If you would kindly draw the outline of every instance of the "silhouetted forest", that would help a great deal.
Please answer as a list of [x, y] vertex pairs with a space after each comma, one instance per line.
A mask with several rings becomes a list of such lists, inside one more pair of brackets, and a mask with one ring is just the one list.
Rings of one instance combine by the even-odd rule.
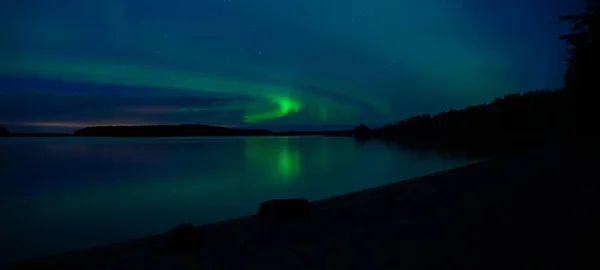
[[324, 136], [349, 137], [353, 134], [352, 130], [335, 130], [331, 131], [293, 131], [277, 132], [273, 132], [273, 135], [278, 136], [296, 136], [315, 135]]
[[252, 129], [230, 128], [206, 125], [141, 125], [139, 126], [109, 126], [89, 127], [77, 130], [74, 133], [75, 136], [112, 137], [163, 137], [186, 136], [286, 136], [309, 135], [349, 136], [353, 133], [349, 130], [333, 131], [298, 131], [276, 132], [264, 129]]
[[576, 140], [576, 95], [581, 92], [587, 93], [600, 89], [598, 71], [599, 58], [598, 33], [600, 28], [598, 14], [600, 0], [586, 0], [587, 5], [585, 13], [561, 16], [559, 19], [573, 22], [572, 32], [559, 38], [566, 41], [569, 46], [568, 68], [564, 76], [564, 86], [556, 91], [541, 90], [518, 94], [511, 94], [497, 98], [490, 103], [467, 107], [460, 110], [453, 110], [432, 115], [420, 115], [392, 123], [380, 128], [371, 129], [363, 125], [353, 128], [354, 137], [360, 140], [374, 138], [390, 140], [411, 146], [453, 151], [470, 152], [487, 155], [507, 153], [545, 143]]
[[490, 103], [467, 107], [460, 110], [452, 110], [433, 115], [427, 114], [420, 115], [396, 122], [377, 129], [370, 129], [362, 124], [353, 130], [354, 136], [358, 139], [378, 138], [396, 141], [417, 147], [441, 148], [443, 150], [473, 152], [481, 154], [497, 153], [501, 151], [511, 151], [541, 143], [573, 136], [574, 130], [565, 128], [570, 125], [569, 120], [564, 113], [567, 109], [564, 99], [567, 90], [561, 89], [556, 91], [544, 90], [529, 92], [522, 94], [510, 94], [495, 99]]
[[108, 126], [88, 127], [74, 131], [74, 136], [115, 137], [160, 137], [183, 136], [241, 136], [272, 135], [272, 131], [261, 129], [238, 129], [206, 125], [141, 125], [137, 126]]
[[565, 86], [572, 95], [573, 106], [575, 103], [575, 96], [582, 91], [588, 92], [600, 89], [600, 79], [598, 73], [600, 62], [600, 56], [598, 40], [600, 33], [600, 18], [597, 16], [600, 11], [600, 0], [585, 0], [586, 4], [585, 11], [579, 14], [572, 14], [561, 16], [558, 19], [572, 23], [571, 32], [558, 38], [565, 41], [569, 46], [567, 62], [568, 62], [568, 67], [564, 77], [565, 81]]

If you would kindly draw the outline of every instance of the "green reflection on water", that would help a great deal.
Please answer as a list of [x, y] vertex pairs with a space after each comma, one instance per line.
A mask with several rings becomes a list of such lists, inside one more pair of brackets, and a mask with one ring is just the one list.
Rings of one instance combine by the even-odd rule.
[[278, 181], [285, 184], [290, 183], [299, 176], [301, 169], [300, 152], [296, 140], [282, 136], [275, 144], [273, 139], [257, 138], [247, 138], [245, 141], [245, 154], [246, 162], [252, 169], [263, 170], [267, 173], [271, 180]]

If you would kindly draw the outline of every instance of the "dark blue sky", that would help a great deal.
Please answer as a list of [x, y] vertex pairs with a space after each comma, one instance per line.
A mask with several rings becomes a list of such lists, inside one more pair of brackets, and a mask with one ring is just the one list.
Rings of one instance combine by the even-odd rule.
[[518, 0], [496, 1], [462, 0], [369, 0], [211, 0], [195, 1], [173, 0], [20, 0], [2, 2], [0, 8], [0, 124], [17, 131], [69, 131], [87, 125], [190, 123], [320, 128], [351, 126], [359, 123], [380, 124], [422, 113], [432, 113], [489, 101], [498, 95], [560, 86], [566, 46], [556, 38], [567, 31], [570, 26], [557, 20], [557, 16], [578, 9], [570, 0]]

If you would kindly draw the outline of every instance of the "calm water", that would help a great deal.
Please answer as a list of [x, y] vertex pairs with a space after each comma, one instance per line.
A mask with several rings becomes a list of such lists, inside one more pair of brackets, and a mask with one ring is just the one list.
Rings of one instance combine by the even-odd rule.
[[149, 235], [166, 231], [175, 225], [188, 221], [198, 225], [254, 213], [261, 201], [282, 197], [304, 197], [310, 200], [319, 199], [376, 186], [475, 162], [466, 158], [414, 152], [375, 141], [359, 144], [350, 138], [314, 137], [295, 137], [253, 138], [152, 138], [145, 139], [47, 138], [0, 138], [0, 225], [0, 261], [4, 261], [44, 255]]

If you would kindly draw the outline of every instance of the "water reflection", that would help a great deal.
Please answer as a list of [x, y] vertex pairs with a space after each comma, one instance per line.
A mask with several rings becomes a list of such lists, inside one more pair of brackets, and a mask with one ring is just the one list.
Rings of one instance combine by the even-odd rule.
[[251, 167], [250, 170], [262, 170], [269, 176], [271, 180], [279, 181], [282, 183], [291, 183], [301, 174], [301, 163], [300, 152], [297, 140], [287, 137], [283, 137], [276, 140], [269, 138], [247, 138], [244, 145], [246, 164]]
[[390, 146], [380, 141], [370, 141], [358, 146], [352, 138], [308, 137], [237, 138], [170, 138], [148, 139], [71, 138], [55, 139], [0, 140], [0, 214], [4, 219], [0, 231], [0, 241], [11, 245], [0, 245], [0, 264], [5, 260], [35, 256], [143, 236], [164, 231], [176, 224], [188, 221], [197, 225], [254, 213], [258, 205], [265, 200], [280, 197], [301, 197], [314, 200], [347, 193], [470, 163], [473, 160], [446, 157], [432, 154], [425, 155]]

